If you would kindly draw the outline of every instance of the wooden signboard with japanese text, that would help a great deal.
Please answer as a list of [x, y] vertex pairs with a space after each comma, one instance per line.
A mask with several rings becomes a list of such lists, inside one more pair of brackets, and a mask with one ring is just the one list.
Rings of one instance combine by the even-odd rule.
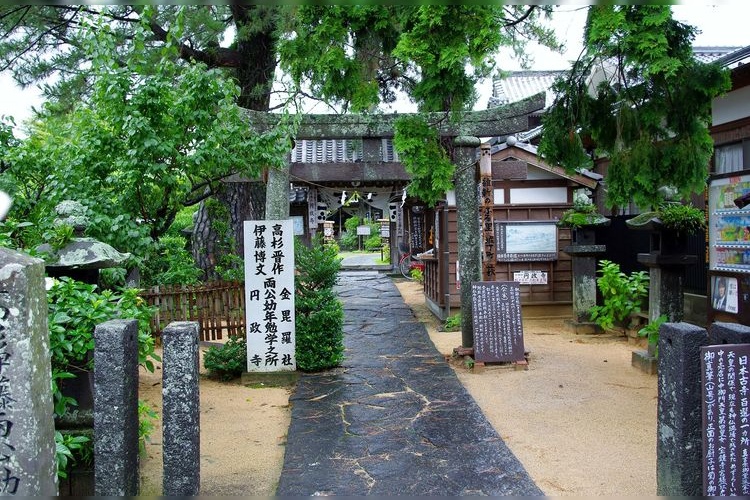
[[474, 335], [474, 360], [481, 362], [512, 362], [524, 360], [524, 349], [519, 284], [515, 282], [495, 282], [478, 282], [472, 283], [472, 311]]
[[701, 377], [703, 429], [703, 493], [707, 496], [750, 496], [750, 376], [749, 372], [750, 344], [724, 344], [701, 347]]
[[291, 219], [276, 220], [244, 221], [245, 278], [247, 341], [247, 372], [293, 371], [296, 369], [295, 344], [295, 321], [294, 252], [293, 225]]

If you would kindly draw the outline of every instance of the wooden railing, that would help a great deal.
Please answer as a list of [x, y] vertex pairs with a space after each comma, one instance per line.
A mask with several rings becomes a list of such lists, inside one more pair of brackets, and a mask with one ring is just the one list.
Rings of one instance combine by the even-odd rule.
[[219, 340], [233, 336], [245, 336], [245, 298], [243, 282], [233, 282], [217, 281], [199, 285], [174, 285], [156, 286], [144, 291], [140, 294], [149, 304], [157, 308], [152, 321], [152, 332], [159, 337], [162, 331], [171, 321], [197, 321], [200, 325], [201, 341]]

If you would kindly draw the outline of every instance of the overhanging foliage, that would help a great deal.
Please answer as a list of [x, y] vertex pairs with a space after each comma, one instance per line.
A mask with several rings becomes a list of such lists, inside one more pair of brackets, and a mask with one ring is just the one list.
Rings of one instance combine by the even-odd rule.
[[658, 190], [663, 186], [675, 186], [683, 198], [703, 190], [713, 146], [708, 130], [711, 116], [711, 99], [729, 89], [729, 72], [715, 65], [700, 63], [694, 59], [691, 46], [696, 29], [673, 20], [669, 6], [641, 5], [599, 5], [590, 8], [585, 33], [585, 52], [574, 64], [568, 76], [555, 83], [556, 101], [543, 120], [544, 131], [539, 150], [548, 162], [561, 165], [569, 171], [592, 166], [591, 151], [610, 159], [606, 181], [608, 205], [626, 205], [632, 201], [641, 206], [657, 205], [663, 199]]

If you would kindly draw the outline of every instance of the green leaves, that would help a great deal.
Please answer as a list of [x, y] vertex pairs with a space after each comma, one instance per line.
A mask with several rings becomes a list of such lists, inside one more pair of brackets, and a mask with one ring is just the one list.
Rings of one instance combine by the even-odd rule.
[[[289, 148], [294, 121], [289, 118], [271, 132], [259, 136], [249, 127], [241, 110], [235, 103], [239, 88], [217, 70], [208, 68], [202, 63], [186, 63], [174, 58], [173, 51], [165, 51], [158, 60], [153, 53], [119, 47], [109, 24], [97, 23], [97, 29], [79, 31], [81, 46], [92, 59], [90, 101], [82, 100], [70, 114], [60, 115], [49, 112], [33, 124], [28, 138], [7, 149], [1, 160], [9, 165], [2, 178], [17, 200], [11, 218], [35, 220], [51, 217], [53, 205], [65, 198], [77, 198], [98, 216], [89, 233], [122, 250], [144, 256], [143, 236], [154, 240], [167, 231], [179, 210], [210, 195], [222, 178], [238, 172], [253, 179], [264, 168], [282, 166]], [[133, 38], [147, 38], [147, 33], [141, 25], [131, 28]]]
[[539, 151], [549, 162], [561, 165], [569, 171], [590, 167], [592, 163], [586, 152], [594, 151], [610, 159], [607, 175], [608, 205], [625, 205], [633, 201], [640, 206], [655, 206], [663, 200], [657, 189], [666, 185], [676, 186], [683, 197], [703, 191], [705, 184], [706, 169], [712, 153], [712, 142], [708, 133], [712, 98], [729, 89], [728, 72], [717, 66], [699, 63], [693, 59], [691, 44], [696, 30], [672, 19], [670, 7], [653, 5], [599, 5], [590, 8], [585, 37], [586, 52], [573, 66], [569, 75], [555, 84], [557, 97], [552, 109], [543, 117], [544, 131]]
[[475, 84], [494, 70], [495, 57], [499, 48], [508, 46], [519, 56], [527, 40], [535, 40], [554, 49], [559, 46], [552, 31], [539, 23], [540, 16], [549, 12], [549, 7], [527, 6], [406, 5], [390, 6], [361, 5], [351, 6], [318, 6], [307, 5], [297, 7], [289, 21], [289, 33], [279, 41], [280, 66], [289, 74], [297, 87], [302, 88], [308, 85], [314, 96], [356, 112], [373, 111], [380, 102], [393, 102], [397, 90], [406, 91], [422, 111], [458, 111], [470, 108], [476, 100]]
[[247, 345], [245, 337], [231, 336], [223, 346], [212, 346], [205, 352], [203, 360], [205, 368], [214, 376], [224, 381], [230, 380], [240, 376], [243, 372], [247, 370]]
[[424, 118], [418, 115], [399, 118], [395, 123], [394, 145], [397, 150], [407, 172], [412, 176], [412, 180], [408, 186], [409, 193], [421, 199], [429, 206], [433, 206], [440, 200], [444, 198], [446, 191], [453, 189], [453, 176], [455, 172], [455, 167], [440, 143], [437, 131], [426, 122]]
[[66, 434], [56, 431], [55, 434], [55, 453], [57, 465], [57, 476], [60, 478], [68, 478], [67, 470], [70, 462], [76, 461], [76, 455], [80, 455], [86, 445], [91, 441], [89, 437], [80, 435]]
[[296, 360], [298, 368], [305, 371], [317, 371], [338, 366], [344, 358], [343, 331], [344, 312], [342, 304], [333, 291], [340, 267], [337, 249], [333, 246], [323, 245], [322, 238], [318, 237], [308, 247], [298, 241], [295, 245], [295, 261], [297, 272], [295, 279], [296, 296], [295, 294]]
[[644, 271], [638, 271], [628, 275], [620, 271], [620, 265], [607, 260], [599, 261], [599, 276], [597, 280], [597, 285], [602, 294], [603, 304], [591, 307], [591, 319], [604, 329], [612, 328], [616, 323], [620, 323], [632, 313], [640, 311], [641, 304], [644, 298], [648, 297], [649, 274]]

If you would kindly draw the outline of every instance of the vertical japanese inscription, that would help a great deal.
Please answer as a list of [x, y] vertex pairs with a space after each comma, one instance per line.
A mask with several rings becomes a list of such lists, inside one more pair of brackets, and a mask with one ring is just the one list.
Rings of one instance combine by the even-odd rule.
[[20, 479], [16, 477], [12, 465], [18, 462], [15, 457], [15, 443], [13, 433], [13, 420], [11, 412], [14, 408], [13, 388], [8, 377], [9, 369], [13, 361], [13, 353], [8, 341], [10, 310], [6, 304], [7, 292], [0, 291], [0, 495], [14, 495], [18, 491]]
[[750, 344], [725, 344], [721, 345], [701, 347], [701, 354], [703, 433], [703, 484], [704, 494], [708, 496], [734, 496], [750, 494], [750, 377], [748, 373], [750, 354]]
[[520, 293], [519, 284], [515, 282], [474, 282], [472, 286], [472, 311], [474, 334], [474, 356], [476, 361], [489, 362], [501, 362], [522, 361], [524, 357], [523, 333], [521, 316]]
[[263, 221], [244, 221], [245, 247], [245, 280], [247, 332], [248, 371], [292, 371], [296, 369], [295, 348], [294, 268], [293, 226], [291, 220], [267, 220]]
[[494, 223], [493, 211], [494, 205], [494, 193], [491, 175], [483, 175], [481, 179], [481, 196], [482, 200], [481, 215], [481, 222], [483, 245], [483, 270], [483, 281], [494, 281], [496, 276], [495, 271], [495, 246]]

